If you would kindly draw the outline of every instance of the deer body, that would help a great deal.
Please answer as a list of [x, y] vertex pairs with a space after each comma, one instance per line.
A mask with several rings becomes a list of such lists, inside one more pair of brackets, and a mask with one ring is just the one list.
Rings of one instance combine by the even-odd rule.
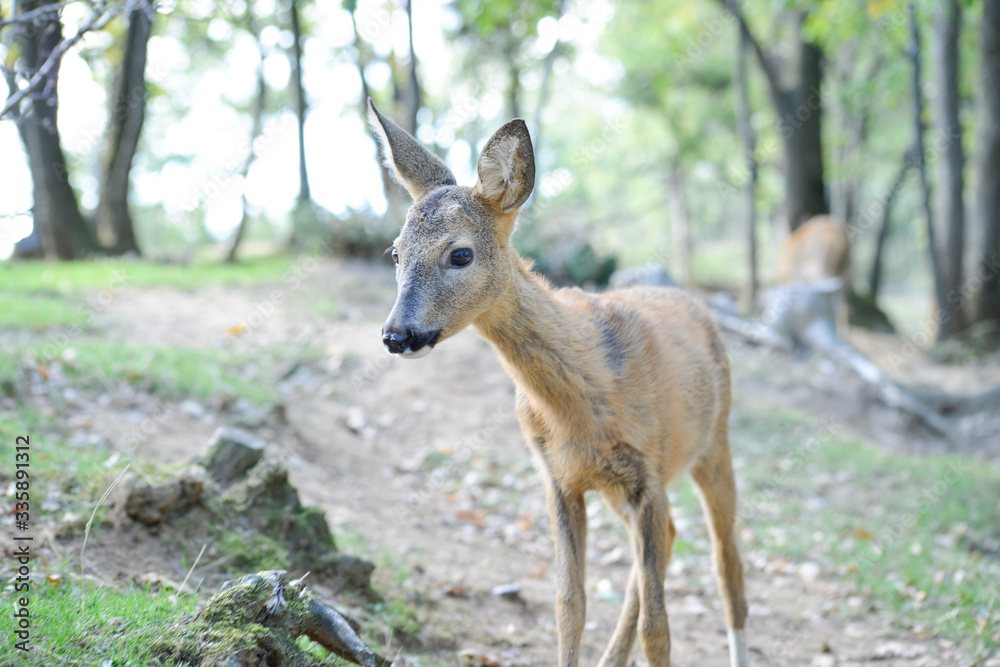
[[746, 613], [741, 566], [734, 540], [736, 497], [728, 442], [729, 368], [724, 346], [708, 310], [679, 289], [636, 288], [596, 295], [576, 289], [552, 289], [508, 243], [518, 211], [533, 187], [534, 166], [530, 140], [522, 120], [506, 124], [483, 148], [475, 188], [459, 188], [444, 164], [370, 106], [370, 119], [390, 166], [416, 200], [394, 245], [399, 293], [382, 333], [389, 351], [411, 357], [420, 356], [470, 324], [496, 351], [517, 386], [516, 413], [543, 477], [556, 546], [559, 666], [576, 667], [585, 618], [586, 491], [597, 490], [628, 526], [634, 560], [620, 620], [600, 665], [625, 667], [637, 634], [650, 666], [668, 666], [670, 642], [663, 585], [674, 534], [665, 484], [689, 471], [699, 488], [712, 532], [714, 558], [730, 634], [731, 666], [749, 666], [744, 627]]

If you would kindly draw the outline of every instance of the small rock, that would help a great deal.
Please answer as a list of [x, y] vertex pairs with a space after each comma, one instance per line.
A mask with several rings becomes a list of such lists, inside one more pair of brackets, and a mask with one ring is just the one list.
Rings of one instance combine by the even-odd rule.
[[806, 581], [815, 581], [819, 575], [821, 570], [819, 565], [813, 562], [809, 562], [807, 561], [800, 564], [798, 568], [798, 573], [801, 578]]
[[245, 476], [246, 472], [258, 463], [263, 456], [266, 444], [263, 440], [243, 430], [229, 427], [220, 427], [206, 445], [205, 451], [201, 457], [201, 462], [215, 481], [224, 486]]
[[490, 594], [494, 596], [500, 597], [509, 601], [520, 601], [520, 593], [521, 587], [517, 584], [509, 584], [496, 586], [490, 590]]
[[115, 498], [111, 504], [113, 513], [119, 515], [123, 514], [146, 525], [154, 525], [160, 523], [170, 515], [190, 508], [200, 500], [204, 482], [204, 470], [195, 466], [181, 472], [176, 478], [160, 483], [151, 485], [138, 482], [134, 477], [126, 478], [116, 491]]
[[181, 411], [192, 417], [200, 417], [204, 415], [205, 411], [204, 406], [193, 400], [185, 400], [180, 405]]

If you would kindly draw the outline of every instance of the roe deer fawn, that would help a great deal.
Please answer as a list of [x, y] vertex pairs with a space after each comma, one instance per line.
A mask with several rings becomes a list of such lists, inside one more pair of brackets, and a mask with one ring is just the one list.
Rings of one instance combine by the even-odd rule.
[[708, 310], [680, 289], [634, 288], [597, 295], [574, 289], [552, 289], [510, 245], [519, 209], [534, 188], [534, 158], [530, 137], [522, 119], [508, 122], [487, 142], [478, 160], [476, 186], [460, 187], [449, 169], [414, 138], [380, 114], [369, 99], [369, 121], [380, 143], [385, 161], [415, 201], [392, 248], [399, 294], [381, 333], [388, 352], [416, 359], [470, 325], [495, 348], [517, 387], [516, 411], [537, 465], [545, 479], [548, 508], [556, 542], [559, 667], [576, 667], [585, 619], [586, 490], [597, 490], [626, 523], [634, 558], [620, 618], [600, 665], [622, 667], [627, 664], [637, 633], [650, 666], [669, 666], [670, 643], [664, 585], [674, 532], [665, 484], [689, 470], [696, 482], [711, 530], [714, 560], [728, 628], [731, 666], [746, 667], [750, 663], [744, 627], [747, 613], [742, 568], [735, 541], [736, 495], [728, 438], [731, 375], [724, 344]]
[[837, 324], [842, 334], [848, 327], [848, 305], [847, 292], [849, 288], [850, 258], [850, 237], [846, 223], [832, 216], [820, 215], [809, 219], [790, 234], [781, 248], [778, 264], [778, 281], [783, 284], [798, 283], [816, 283], [832, 278], [840, 278], [843, 282], [840, 297], [837, 301]]

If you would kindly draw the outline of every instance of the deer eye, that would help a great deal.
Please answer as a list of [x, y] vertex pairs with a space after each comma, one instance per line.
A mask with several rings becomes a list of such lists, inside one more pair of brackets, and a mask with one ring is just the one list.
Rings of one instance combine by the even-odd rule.
[[397, 266], [399, 265], [399, 255], [397, 250], [395, 247], [391, 247], [387, 250], [391, 255], [392, 259]]
[[469, 248], [459, 248], [451, 253], [450, 260], [451, 265], [455, 267], [464, 267], [470, 264], [473, 258], [473, 251]]

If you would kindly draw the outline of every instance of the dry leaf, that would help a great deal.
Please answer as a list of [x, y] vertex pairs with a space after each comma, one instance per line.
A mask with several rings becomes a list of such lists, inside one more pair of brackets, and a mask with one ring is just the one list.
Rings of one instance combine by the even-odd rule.
[[485, 528], [485, 512], [481, 510], [462, 510], [457, 512], [456, 516], [457, 520], [473, 523], [477, 528], [481, 529]]
[[865, 540], [869, 540], [872, 538], [872, 534], [864, 528], [858, 527], [851, 530], [847, 535], [856, 539]]

